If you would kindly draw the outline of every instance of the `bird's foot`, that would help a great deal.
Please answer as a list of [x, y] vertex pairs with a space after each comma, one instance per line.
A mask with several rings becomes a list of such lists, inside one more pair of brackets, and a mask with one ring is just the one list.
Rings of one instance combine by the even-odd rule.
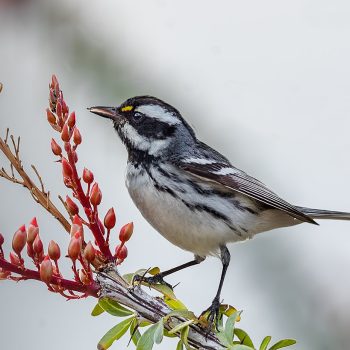
[[142, 283], [143, 282], [144, 282], [150, 285], [154, 285], [159, 284], [164, 285], [168, 287], [172, 290], [173, 290], [173, 287], [163, 279], [163, 277], [162, 273], [159, 273], [153, 276], [147, 277], [146, 277], [143, 275], [135, 275], [133, 279], [133, 285]]
[[207, 334], [209, 334], [215, 324], [216, 330], [220, 330], [218, 329], [220, 314], [220, 305], [219, 297], [215, 297], [211, 305], [207, 309], [203, 311], [200, 317], [206, 317], [208, 322], [207, 330]]

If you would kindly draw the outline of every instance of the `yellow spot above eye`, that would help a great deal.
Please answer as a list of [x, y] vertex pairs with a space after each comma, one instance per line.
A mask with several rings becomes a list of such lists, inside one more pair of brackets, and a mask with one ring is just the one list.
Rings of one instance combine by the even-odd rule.
[[122, 107], [121, 111], [123, 112], [127, 112], [133, 110], [133, 106], [129, 106], [131, 105], [123, 107]]

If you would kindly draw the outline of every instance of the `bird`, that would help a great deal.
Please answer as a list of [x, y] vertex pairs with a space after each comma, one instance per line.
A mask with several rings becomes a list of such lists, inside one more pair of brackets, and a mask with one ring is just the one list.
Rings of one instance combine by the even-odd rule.
[[194, 260], [147, 278], [143, 277], [148, 283], [166, 283], [163, 278], [182, 269], [201, 263], [208, 256], [220, 257], [222, 264], [222, 270], [217, 292], [210, 306], [205, 310], [210, 327], [218, 323], [221, 292], [230, 259], [230, 253], [226, 244], [247, 240], [259, 233], [278, 228], [305, 223], [317, 225], [316, 219], [350, 220], [350, 213], [337, 211], [314, 209], [293, 205], [281, 198], [260, 181], [232, 165], [230, 161], [217, 151], [198, 139], [193, 129], [176, 108], [158, 98], [146, 95], [130, 98], [116, 107], [97, 106], [88, 108], [90, 112], [111, 120], [116, 131], [127, 150], [128, 156], [125, 182], [132, 200], [143, 216], [160, 234], [174, 245], [194, 254]]

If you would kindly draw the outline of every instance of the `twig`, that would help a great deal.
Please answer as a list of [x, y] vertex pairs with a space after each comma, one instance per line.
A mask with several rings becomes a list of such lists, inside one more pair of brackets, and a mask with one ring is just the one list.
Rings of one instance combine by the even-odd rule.
[[19, 154], [19, 148], [20, 140], [18, 137], [17, 145], [12, 134], [10, 136], [14, 149], [14, 153], [10, 148], [7, 142], [9, 134], [9, 130], [7, 129], [6, 135], [5, 139], [0, 138], [0, 150], [6, 157], [9, 161], [11, 165], [15, 168], [20, 177], [22, 178], [23, 182], [9, 176], [3, 168], [0, 173], [0, 177], [1, 176], [15, 183], [21, 184], [29, 190], [33, 198], [42, 206], [52, 215], [58, 220], [67, 232], [70, 232], [70, 224], [60, 211], [56, 207], [49, 198], [48, 193], [45, 193], [42, 180], [34, 166], [33, 168], [40, 181], [42, 190], [39, 189], [24, 169], [21, 162]]

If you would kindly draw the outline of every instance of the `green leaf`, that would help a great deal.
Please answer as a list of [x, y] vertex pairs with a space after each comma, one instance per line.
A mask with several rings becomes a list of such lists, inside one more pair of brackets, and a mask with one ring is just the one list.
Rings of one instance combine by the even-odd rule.
[[194, 320], [198, 320], [192, 311], [181, 309], [183, 310], [176, 310], [172, 311], [164, 317], [164, 321], [166, 321], [171, 317], [172, 317], [176, 316], [185, 318]]
[[188, 342], [189, 326], [185, 326], [187, 327], [182, 328], [180, 335], [180, 337], [182, 341], [186, 348], [187, 349], [189, 349], [190, 348]]
[[254, 345], [251, 339], [247, 333], [244, 330], [237, 328], [234, 329], [234, 334], [237, 336], [240, 341], [241, 344], [244, 345], [248, 346], [254, 349]]
[[227, 340], [230, 345], [234, 344], [233, 343], [234, 330], [234, 326], [236, 321], [237, 316], [241, 313], [237, 311], [233, 313], [232, 313], [230, 317], [226, 321], [224, 333]]
[[177, 344], [176, 350], [183, 350], [183, 344], [182, 340], [179, 340], [179, 342]]
[[[193, 320], [188, 320], [186, 321], [181, 323], [177, 325], [168, 332], [170, 334], [174, 334], [179, 331], [185, 327], [186, 327], [193, 323], [195, 321]], [[184, 342], [186, 345], [185, 341]]]
[[97, 350], [105, 350], [109, 348], [113, 343], [116, 340], [120, 339], [126, 332], [129, 328], [131, 324], [134, 319], [134, 317], [125, 320], [121, 322], [112, 328], [102, 337], [97, 346]]
[[269, 350], [275, 350], [290, 346], [295, 344], [296, 342], [295, 340], [291, 339], [285, 339], [278, 342], [271, 347], [270, 348]]
[[158, 324], [156, 323], [149, 327], [141, 336], [137, 344], [136, 350], [150, 350], [153, 348], [154, 342], [154, 336], [156, 329], [158, 326]]
[[169, 298], [165, 296], [164, 297], [164, 301], [171, 309], [176, 310], [186, 310], [187, 308], [180, 300], [176, 299]]
[[263, 340], [260, 346], [259, 350], [266, 350], [268, 345], [269, 344], [271, 340], [271, 336], [266, 336]]
[[154, 335], [153, 339], [156, 344], [160, 344], [161, 343], [163, 339], [164, 329], [163, 318], [155, 324], [158, 326], [155, 329]]
[[99, 300], [99, 304], [101, 308], [110, 314], [114, 316], [123, 317], [128, 316], [133, 314], [133, 312], [120, 305], [119, 303], [111, 299], [107, 298], [102, 298]]
[[105, 311], [99, 304], [100, 303], [97, 303], [91, 313], [92, 316], [97, 316], [101, 314]]
[[131, 340], [133, 341], [134, 345], [137, 345], [139, 338], [140, 340], [141, 334], [137, 327], [139, 327], [138, 324], [138, 322], [136, 318], [135, 317], [131, 324], [130, 328], [130, 332]]

